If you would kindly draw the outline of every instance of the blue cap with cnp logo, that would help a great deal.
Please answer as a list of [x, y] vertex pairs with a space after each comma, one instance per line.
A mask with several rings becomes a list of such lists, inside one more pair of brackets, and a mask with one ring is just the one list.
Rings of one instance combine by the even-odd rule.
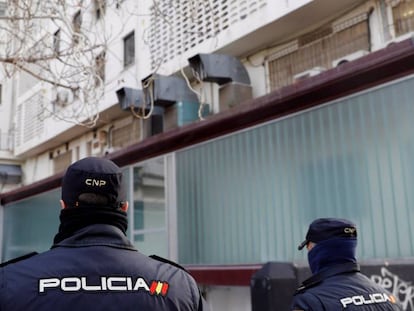
[[313, 221], [310, 225], [308, 231], [306, 235], [306, 239], [298, 246], [298, 249], [301, 250], [310, 242], [318, 243], [319, 242], [333, 238], [340, 237], [350, 238], [357, 239], [357, 230], [355, 224], [346, 219], [332, 218], [320, 218]]
[[69, 166], [66, 171], [62, 181], [62, 190], [61, 197], [64, 202], [70, 207], [78, 205], [80, 195], [85, 194], [97, 194], [106, 197], [108, 201], [108, 206], [113, 207], [119, 207], [120, 203], [125, 201], [125, 193], [122, 184], [122, 171], [115, 163], [107, 159], [95, 157], [87, 157], [76, 162]]

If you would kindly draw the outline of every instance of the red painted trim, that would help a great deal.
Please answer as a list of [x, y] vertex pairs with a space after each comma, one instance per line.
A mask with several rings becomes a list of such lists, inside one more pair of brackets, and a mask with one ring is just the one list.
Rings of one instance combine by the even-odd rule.
[[3, 205], [23, 199], [27, 198], [31, 196], [52, 190], [61, 186], [61, 180], [63, 176], [63, 172], [58, 174], [57, 174], [26, 186], [24, 186], [9, 192], [0, 194], [0, 205]]
[[[369, 54], [356, 60], [324, 72], [316, 76], [273, 92], [264, 96], [246, 101], [231, 109], [208, 117], [206, 120], [197, 122], [156, 135], [109, 155], [109, 158], [121, 166], [125, 166], [164, 154], [271, 120], [319, 105], [408, 75], [414, 73], [414, 46], [411, 38], [383, 49]], [[29, 197], [60, 186], [61, 173], [33, 184], [5, 193], [0, 194], [0, 204], [3, 205]]]
[[198, 283], [204, 285], [227, 286], [250, 286], [250, 282], [252, 275], [263, 266], [255, 263], [254, 265], [246, 265], [204, 266], [187, 266], [186, 268]]

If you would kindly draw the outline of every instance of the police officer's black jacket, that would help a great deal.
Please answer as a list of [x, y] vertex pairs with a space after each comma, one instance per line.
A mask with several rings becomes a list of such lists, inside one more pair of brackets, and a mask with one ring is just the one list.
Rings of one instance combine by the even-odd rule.
[[330, 311], [342, 310], [357, 311], [365, 311], [384, 310], [382, 311], [402, 310], [401, 306], [396, 300], [396, 298], [380, 286], [376, 284], [360, 272], [359, 265], [355, 263], [343, 263], [326, 268], [303, 282], [296, 292], [294, 298], [292, 306], [292, 310], [321, 311], [325, 310]]
[[192, 311], [201, 310], [199, 293], [197, 285], [193, 278], [185, 271], [171, 264], [155, 260], [138, 252], [126, 238], [120, 229], [112, 225], [96, 224], [85, 227], [57, 244], [50, 250], [21, 261], [4, 266], [0, 270], [0, 309], [9, 311], [18, 310], [124, 310], [171, 310]]

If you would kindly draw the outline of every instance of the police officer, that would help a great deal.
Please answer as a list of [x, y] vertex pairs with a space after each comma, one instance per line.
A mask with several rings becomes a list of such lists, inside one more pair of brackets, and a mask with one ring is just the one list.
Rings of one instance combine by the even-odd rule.
[[355, 257], [355, 251], [357, 243], [357, 230], [355, 225], [346, 219], [328, 218], [321, 218], [313, 221], [310, 225], [304, 241], [297, 247], [301, 251], [305, 246], [308, 251], [308, 262], [313, 275], [301, 284], [294, 296], [291, 310], [311, 310], [315, 311], [326, 310], [332, 311], [337, 310], [356, 310], [361, 311], [372, 310], [403, 310], [395, 297], [361, 273]]
[[184, 270], [178, 266], [165, 260], [158, 260], [148, 257], [136, 250], [126, 236], [128, 203], [125, 198], [121, 169], [111, 161], [103, 158], [89, 157], [81, 160], [69, 166], [62, 181], [60, 226], [51, 249], [43, 253], [4, 265], [0, 270], [0, 310], [127, 310], [174, 310], [191, 311], [202, 310], [204, 301], [201, 296], [195, 280]]

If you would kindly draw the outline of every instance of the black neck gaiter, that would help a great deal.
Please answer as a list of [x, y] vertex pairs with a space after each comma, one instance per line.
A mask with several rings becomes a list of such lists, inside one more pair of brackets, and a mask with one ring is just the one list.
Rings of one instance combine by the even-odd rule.
[[71, 236], [77, 231], [89, 225], [96, 224], [109, 224], [118, 227], [126, 236], [127, 226], [127, 213], [121, 210], [108, 207], [84, 206], [77, 207], [72, 207], [61, 210], [59, 231], [54, 238], [54, 245]]
[[356, 238], [346, 238], [340, 237], [338, 238], [334, 238], [317, 243], [308, 253], [308, 260], [309, 264], [312, 274], [316, 274], [323, 269], [334, 265], [341, 264], [349, 262], [356, 263], [356, 250], [357, 242]]

